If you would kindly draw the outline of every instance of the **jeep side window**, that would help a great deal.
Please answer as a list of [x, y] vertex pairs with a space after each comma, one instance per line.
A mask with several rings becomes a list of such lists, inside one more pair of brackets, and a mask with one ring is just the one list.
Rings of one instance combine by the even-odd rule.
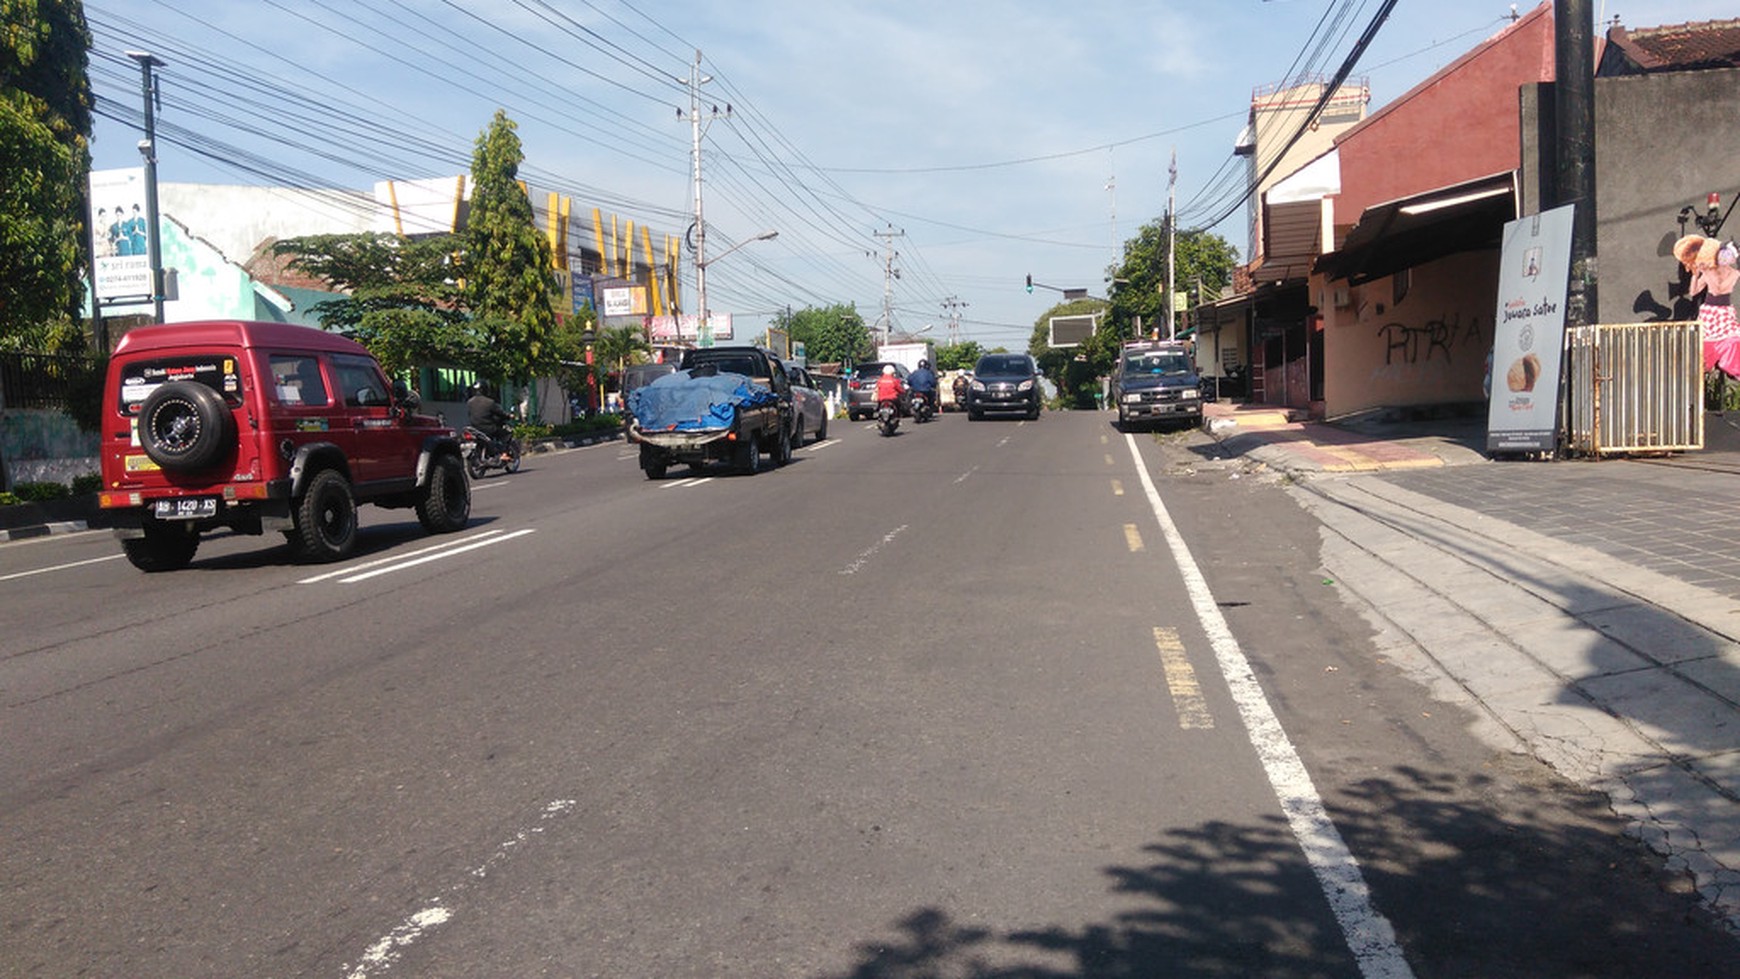
[[311, 356], [286, 354], [273, 354], [268, 358], [275, 398], [280, 404], [291, 407], [325, 407], [330, 403], [317, 359]]
[[388, 387], [373, 360], [349, 355], [334, 355], [333, 362], [338, 378], [338, 383], [346, 405], [350, 407], [363, 407], [382, 406], [386, 404]]

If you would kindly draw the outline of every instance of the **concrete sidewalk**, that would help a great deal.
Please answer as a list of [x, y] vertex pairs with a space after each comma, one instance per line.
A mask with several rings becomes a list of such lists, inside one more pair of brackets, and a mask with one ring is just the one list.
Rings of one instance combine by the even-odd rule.
[[1204, 424], [1223, 451], [1288, 475], [1288, 490], [1321, 524], [1324, 569], [1373, 625], [1379, 649], [1445, 700], [1463, 705], [1480, 718], [1479, 733], [1496, 744], [1532, 754], [1580, 785], [1603, 791], [1642, 839], [1692, 875], [1705, 899], [1740, 934], [1740, 559], [1739, 426], [1714, 416], [1707, 451], [1663, 459], [1550, 462], [1488, 462], [1481, 450], [1484, 422], [1354, 430], [1290, 418], [1274, 410], [1214, 406]]

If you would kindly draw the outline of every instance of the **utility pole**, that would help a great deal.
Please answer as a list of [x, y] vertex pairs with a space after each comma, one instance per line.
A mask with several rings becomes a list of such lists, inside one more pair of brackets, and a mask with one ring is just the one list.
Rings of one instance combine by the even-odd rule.
[[1115, 269], [1120, 263], [1120, 253], [1117, 236], [1116, 185], [1115, 174], [1108, 178], [1105, 188], [1110, 196], [1110, 205], [1111, 235], [1110, 239], [1112, 264]]
[[[148, 264], [150, 269], [153, 312], [153, 323], [164, 323], [165, 281], [160, 242], [160, 226], [155, 147], [155, 109], [158, 93], [154, 68], [165, 66], [165, 62], [150, 53], [141, 51], [126, 51], [126, 55], [141, 66], [145, 137], [138, 145], [144, 164], [144, 188], [146, 197], [147, 243]], [[95, 293], [95, 282], [93, 278], [93, 297]]]
[[1169, 171], [1169, 182], [1167, 216], [1167, 271], [1166, 282], [1167, 294], [1166, 299], [1168, 340], [1176, 339], [1175, 283], [1175, 239], [1176, 235], [1175, 192], [1177, 176], [1176, 148], [1172, 150]]
[[885, 240], [884, 264], [885, 270], [885, 286], [881, 324], [882, 344], [889, 343], [892, 326], [893, 281], [901, 276], [894, 264], [899, 254], [893, 248], [893, 239], [904, 236], [904, 231], [890, 227], [887, 231], [874, 232], [875, 236]]
[[960, 311], [970, 304], [960, 300], [957, 296], [951, 295], [940, 303], [949, 319], [948, 326], [948, 342], [951, 347], [958, 342], [957, 332], [959, 327]]
[[[712, 334], [706, 288], [706, 260], [701, 141], [703, 132], [700, 104], [700, 86], [712, 81], [712, 77], [701, 73], [702, 52], [697, 48], [689, 76], [676, 78], [679, 82], [688, 85], [690, 96], [689, 116], [692, 138], [692, 164], [694, 199], [693, 239], [691, 243], [695, 256], [697, 306], [698, 310], [697, 346], [712, 347]], [[714, 119], [721, 115], [717, 106], [713, 106], [709, 118]], [[729, 117], [731, 109], [728, 103], [723, 114]]]
[[1556, 167], [1557, 205], [1574, 204], [1570, 278], [1566, 306], [1567, 326], [1589, 325], [1597, 314], [1597, 222], [1593, 53], [1593, 15], [1590, 0], [1555, 0], [1555, 113], [1558, 131]]

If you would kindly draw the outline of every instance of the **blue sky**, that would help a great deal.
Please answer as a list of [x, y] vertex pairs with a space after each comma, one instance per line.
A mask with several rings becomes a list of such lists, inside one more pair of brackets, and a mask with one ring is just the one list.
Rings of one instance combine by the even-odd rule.
[[[165, 60], [160, 121], [205, 142], [206, 155], [161, 139], [158, 176], [165, 182], [300, 183], [366, 189], [379, 179], [453, 175], [466, 169], [473, 141], [499, 107], [517, 121], [533, 185], [572, 194], [576, 214], [596, 206], [672, 235], [687, 229], [693, 205], [686, 87], [677, 83], [700, 50], [706, 102], [732, 114], [709, 124], [703, 146], [709, 255], [771, 229], [780, 237], [746, 244], [709, 267], [709, 306], [738, 315], [740, 336], [780, 308], [852, 303], [872, 322], [884, 303], [884, 243], [898, 251], [894, 325], [947, 340], [947, 301], [960, 314], [959, 338], [1018, 348], [1058, 294], [1023, 290], [1023, 277], [1100, 294], [1121, 242], [1166, 211], [1168, 156], [1176, 150], [1181, 224], [1196, 227], [1231, 209], [1233, 218], [1213, 227], [1243, 252], [1243, 211], [1218, 183], [1255, 89], [1306, 72], [1332, 76], [1382, 5], [1382, 0], [877, 0], [733, 0], [85, 0], [95, 42], [91, 68], [101, 111], [92, 150], [97, 168], [138, 166], [139, 72], [121, 52], [145, 48]], [[1374, 111], [1506, 24], [1509, 2], [1401, 0], [1353, 73], [1370, 81]], [[1598, 31], [1616, 16], [1629, 28], [1740, 16], [1736, 0], [1595, 0]], [[355, 118], [362, 136], [333, 135]], [[692, 270], [685, 269], [685, 298], [694, 303]]]

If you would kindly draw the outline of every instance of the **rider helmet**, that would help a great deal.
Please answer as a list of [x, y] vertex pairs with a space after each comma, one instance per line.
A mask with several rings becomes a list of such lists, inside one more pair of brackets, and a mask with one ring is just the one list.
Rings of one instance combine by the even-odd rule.
[[928, 369], [930, 365], [927, 359], [921, 359], [918, 364], [918, 367], [922, 369]]
[[886, 364], [882, 369], [882, 373], [886, 375], [892, 375], [896, 373], [896, 368], [891, 364]]
[[480, 382], [476, 382], [469, 386], [469, 393], [473, 396], [480, 396], [486, 393], [484, 385]]

